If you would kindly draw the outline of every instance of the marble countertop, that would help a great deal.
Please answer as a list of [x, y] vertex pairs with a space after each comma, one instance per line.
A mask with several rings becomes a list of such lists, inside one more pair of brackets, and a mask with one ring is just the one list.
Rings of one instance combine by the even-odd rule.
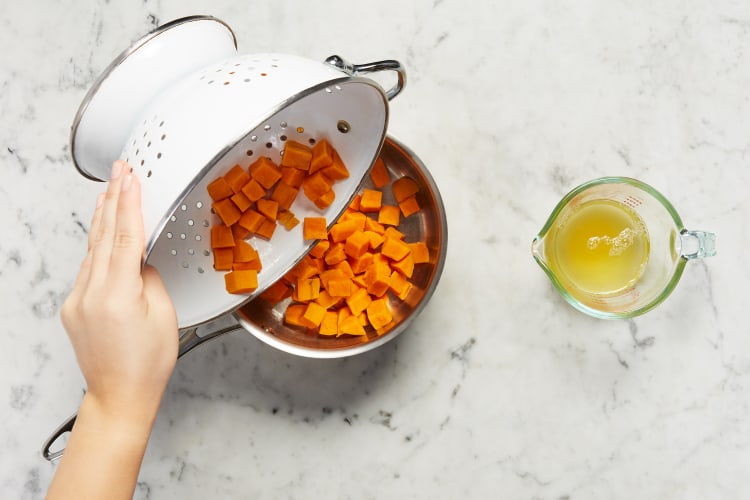
[[[319, 60], [336, 53], [355, 61], [400, 59], [408, 71], [408, 86], [392, 104], [389, 133], [416, 151], [442, 190], [451, 238], [442, 279], [429, 305], [405, 333], [377, 350], [341, 360], [312, 360], [281, 353], [243, 332], [222, 337], [181, 359], [168, 388], [143, 465], [135, 497], [139, 499], [272, 498], [483, 498], [566, 500], [601, 499], [750, 499], [750, 333], [741, 312], [747, 311], [750, 264], [738, 251], [748, 246], [750, 167], [750, 4], [739, 2], [630, 1], [512, 2], [483, 1], [273, 2], [147, 0], [143, 1], [7, 2], [0, 17], [0, 202], [7, 210], [0, 247], [0, 342], [1, 414], [0, 498], [42, 499], [55, 468], [38, 454], [43, 441], [60, 422], [76, 410], [85, 386], [58, 315], [82, 259], [94, 198], [102, 187], [81, 177], [71, 163], [68, 136], [74, 113], [93, 80], [128, 43], [167, 20], [198, 13], [216, 15], [235, 29], [241, 53], [270, 51], [298, 54]], [[576, 184], [604, 175], [626, 175], [648, 182], [669, 197], [689, 228], [716, 231], [718, 256], [689, 264], [675, 292], [657, 309], [633, 320], [603, 321], [580, 314], [563, 301], [531, 257], [529, 244], [558, 200]]]

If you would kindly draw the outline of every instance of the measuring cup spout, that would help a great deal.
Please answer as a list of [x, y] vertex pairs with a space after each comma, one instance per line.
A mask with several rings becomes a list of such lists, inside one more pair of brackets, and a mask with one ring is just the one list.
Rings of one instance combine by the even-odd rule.
[[714, 256], [716, 255], [715, 244], [716, 237], [714, 233], [703, 231], [695, 231], [683, 230], [680, 234], [681, 247], [680, 252], [681, 256], [689, 260]]
[[544, 248], [544, 237], [539, 235], [534, 238], [532, 242], [531, 247], [532, 254], [534, 258], [538, 263], [543, 264], [546, 268], [546, 262], [544, 257], [545, 253]]

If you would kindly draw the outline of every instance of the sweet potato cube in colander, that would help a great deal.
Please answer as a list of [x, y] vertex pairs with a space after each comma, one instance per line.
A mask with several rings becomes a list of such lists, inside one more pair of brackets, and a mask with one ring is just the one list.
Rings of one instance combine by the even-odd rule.
[[342, 180], [348, 178], [350, 174], [347, 168], [342, 160], [338, 154], [334, 150], [334, 159], [332, 164], [324, 168], [320, 171], [328, 177], [333, 180]]
[[279, 205], [276, 201], [264, 198], [257, 201], [256, 204], [257, 211], [264, 215], [270, 220], [275, 221], [277, 217]]
[[381, 188], [387, 185], [390, 181], [390, 175], [382, 158], [378, 158], [374, 164], [369, 174], [371, 179], [373, 183], [376, 188]]
[[227, 226], [219, 224], [211, 226], [210, 237], [212, 249], [223, 248], [230, 248], [234, 246], [235, 242], [231, 228]]
[[246, 171], [239, 165], [234, 165], [224, 176], [224, 177], [229, 185], [232, 189], [234, 193], [240, 192], [241, 188], [249, 181], [250, 177]]
[[234, 192], [225, 178], [220, 177], [208, 184], [207, 189], [209, 195], [213, 201], [218, 201], [231, 196], [235, 193]]
[[305, 178], [302, 184], [302, 187], [305, 194], [310, 200], [314, 202], [331, 189], [333, 185], [333, 181], [320, 172], [319, 172]]
[[238, 241], [233, 248], [233, 261], [242, 263], [254, 261], [259, 261], [260, 259], [259, 255], [256, 249], [250, 244], [244, 241]]
[[280, 210], [277, 215], [277, 221], [288, 230], [290, 230], [296, 226], [300, 222], [291, 211], [285, 210]]
[[280, 208], [287, 210], [289, 210], [297, 196], [299, 190], [286, 184], [284, 181], [277, 183], [270, 197], [270, 198], [278, 203]]
[[264, 219], [260, 227], [254, 233], [259, 236], [268, 240], [272, 238], [274, 232], [277, 226], [275, 220]]
[[404, 217], [408, 217], [413, 214], [418, 212], [421, 208], [415, 196], [411, 196], [406, 198], [402, 201], [398, 203], [401, 212]]
[[416, 194], [419, 190], [418, 184], [412, 179], [408, 177], [401, 177], [393, 182], [392, 190], [397, 202], [402, 202], [407, 198]]
[[243, 213], [238, 222], [238, 224], [246, 229], [252, 233], [254, 233], [258, 231], [265, 219], [263, 215], [257, 211], [252, 209], [248, 209]]
[[225, 274], [225, 283], [227, 291], [234, 294], [243, 294], [250, 293], [258, 287], [257, 271], [253, 270], [236, 270]]
[[332, 204], [335, 199], [335, 192], [333, 189], [329, 189], [329, 190], [318, 198], [314, 203], [319, 209], [323, 210], [327, 208]]
[[262, 198], [266, 195], [266, 189], [261, 186], [255, 179], [251, 179], [242, 187], [241, 191], [250, 201], [255, 202]]
[[302, 183], [306, 176], [308, 172], [292, 167], [281, 167], [281, 180], [290, 186], [297, 188], [301, 187]]
[[380, 210], [382, 203], [382, 192], [377, 190], [367, 189], [363, 189], [361, 195], [360, 206], [359, 210], [363, 213], [370, 213], [377, 212]]
[[225, 271], [232, 270], [233, 260], [233, 249], [230, 247], [226, 248], [214, 248], [213, 251], [214, 264], [214, 269], [218, 271]]
[[212, 203], [212, 208], [226, 226], [230, 226], [239, 220], [242, 214], [242, 213], [233, 202], [228, 198]]
[[234, 223], [231, 227], [232, 232], [235, 242], [241, 241], [248, 237], [252, 233], [248, 229], [240, 225], [239, 223]]
[[310, 167], [310, 163], [312, 158], [312, 150], [308, 147], [302, 144], [292, 140], [286, 142], [281, 161], [280, 163], [282, 167], [292, 167], [307, 171]]
[[282, 178], [282, 173], [275, 163], [269, 157], [262, 157], [252, 164], [249, 168], [250, 176], [265, 188], [269, 189], [274, 186], [277, 181]]
[[322, 139], [312, 148], [312, 158], [310, 164], [309, 173], [312, 174], [323, 168], [330, 166], [333, 162], [334, 158], [334, 151], [328, 140]]
[[248, 209], [252, 205], [252, 201], [241, 191], [230, 197], [230, 199], [241, 212], [243, 212]]
[[313, 239], [324, 240], [327, 238], [327, 222], [325, 217], [305, 217], [303, 220], [303, 239], [308, 240], [315, 240]]
[[378, 217], [377, 221], [382, 224], [387, 225], [394, 226], [398, 226], [400, 222], [400, 210], [397, 206], [387, 205], [383, 205], [380, 209], [378, 213]]

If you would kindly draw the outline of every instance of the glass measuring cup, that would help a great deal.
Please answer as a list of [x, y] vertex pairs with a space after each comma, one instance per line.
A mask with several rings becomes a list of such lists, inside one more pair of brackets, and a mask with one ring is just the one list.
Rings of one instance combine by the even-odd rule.
[[587, 182], [573, 189], [558, 203], [542, 229], [532, 242], [532, 254], [562, 296], [575, 308], [592, 316], [605, 319], [628, 318], [645, 313], [666, 299], [678, 283], [688, 260], [707, 257], [715, 255], [715, 235], [709, 231], [687, 231], [672, 204], [652, 187], [638, 180], [622, 177], [606, 177]]

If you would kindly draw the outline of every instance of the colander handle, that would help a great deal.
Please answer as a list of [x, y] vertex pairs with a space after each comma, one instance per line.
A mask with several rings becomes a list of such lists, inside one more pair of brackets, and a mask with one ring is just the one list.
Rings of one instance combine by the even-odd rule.
[[389, 101], [400, 93], [406, 83], [406, 73], [401, 63], [395, 60], [386, 60], [363, 64], [354, 64], [349, 62], [337, 55], [333, 55], [327, 58], [325, 62], [352, 76], [356, 76], [383, 71], [394, 71], [397, 75], [397, 81], [385, 94]]
[[[203, 343], [216, 338], [222, 335], [236, 331], [245, 329], [237, 323], [226, 325], [222, 327], [217, 327], [213, 323], [209, 323], [205, 326], [195, 327], [187, 329], [181, 332], [179, 343], [178, 359], [190, 352]], [[77, 418], [77, 412], [62, 423], [45, 441], [43, 444], [41, 452], [43, 458], [48, 461], [54, 461], [62, 457], [65, 449], [64, 447], [56, 451], [51, 451], [52, 446], [64, 435], [72, 431]]]

